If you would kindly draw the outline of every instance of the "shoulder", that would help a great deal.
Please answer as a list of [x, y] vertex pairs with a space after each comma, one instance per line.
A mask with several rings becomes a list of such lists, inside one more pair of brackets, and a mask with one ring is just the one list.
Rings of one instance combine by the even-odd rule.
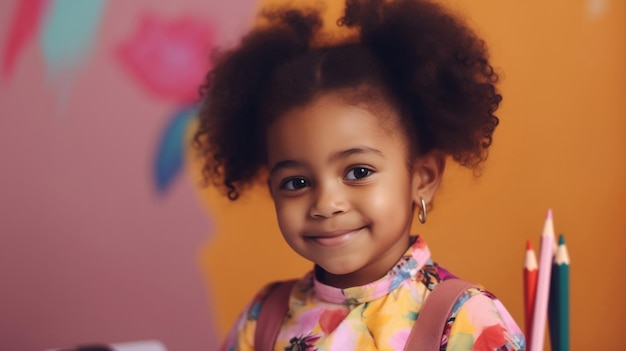
[[[281, 299], [287, 304], [291, 291], [294, 285], [301, 286], [306, 283], [307, 276], [299, 280], [277, 281], [269, 283], [262, 287], [247, 304], [231, 328], [224, 343], [223, 344], [221, 350], [226, 351], [233, 351], [254, 350], [254, 345], [255, 333], [257, 325], [261, 312], [264, 308], [274, 310], [273, 306], [268, 305], [282, 302]], [[279, 301], [276, 301], [276, 292], [281, 289], [288, 289], [286, 295], [279, 297]]]
[[293, 280], [279, 281], [275, 281], [267, 284], [257, 292], [244, 311], [245, 318], [249, 321], [258, 321], [262, 311], [268, 304], [267, 308], [273, 309], [277, 308], [277, 305], [287, 304], [293, 290], [296, 285], [299, 287], [307, 283], [302, 279], [291, 279]]
[[259, 314], [262, 306], [270, 295], [270, 294], [279, 286], [284, 282], [278, 281], [274, 281], [276, 282], [271, 282], [262, 287], [254, 296], [250, 302], [245, 310], [246, 320], [258, 320]]
[[275, 286], [276, 282], [272, 282], [262, 287], [246, 305], [235, 321], [230, 330], [220, 349], [222, 351], [237, 351], [254, 350], [254, 333], [256, 328], [256, 324], [259, 314], [261, 306], [267, 297], [273, 286]]
[[525, 350], [525, 343], [523, 333], [501, 302], [490, 292], [475, 287], [469, 289], [459, 297], [453, 308], [445, 330], [443, 344], [447, 344], [447, 350], [463, 349], [482, 350]]

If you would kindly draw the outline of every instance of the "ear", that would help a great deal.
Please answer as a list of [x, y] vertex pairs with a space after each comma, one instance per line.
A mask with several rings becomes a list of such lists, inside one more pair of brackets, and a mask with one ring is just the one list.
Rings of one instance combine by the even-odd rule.
[[426, 203], [430, 204], [441, 182], [445, 166], [445, 156], [436, 152], [431, 152], [415, 160], [413, 164], [413, 199], [414, 203], [420, 203], [420, 198], [423, 198]]

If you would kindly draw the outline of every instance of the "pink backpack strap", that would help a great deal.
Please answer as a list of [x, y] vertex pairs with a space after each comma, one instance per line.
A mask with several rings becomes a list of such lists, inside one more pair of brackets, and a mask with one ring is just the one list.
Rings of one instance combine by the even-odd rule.
[[271, 287], [265, 299], [262, 303], [255, 329], [255, 335], [254, 346], [256, 351], [273, 351], [275, 342], [289, 307], [289, 297], [297, 280], [291, 280], [283, 282], [278, 282]]
[[438, 283], [427, 297], [419, 312], [418, 317], [411, 331], [404, 349], [406, 351], [414, 350], [421, 351], [439, 351], [445, 327], [456, 301], [460, 298], [462, 294], [470, 288], [477, 286], [475, 284], [459, 279], [448, 279]]

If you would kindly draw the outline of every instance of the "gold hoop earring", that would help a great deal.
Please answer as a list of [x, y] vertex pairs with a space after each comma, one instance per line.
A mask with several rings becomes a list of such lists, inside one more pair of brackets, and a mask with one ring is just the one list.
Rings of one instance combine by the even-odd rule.
[[418, 219], [423, 225], [426, 221], [427, 215], [426, 204], [425, 200], [421, 197], [420, 196], [421, 208], [418, 214]]

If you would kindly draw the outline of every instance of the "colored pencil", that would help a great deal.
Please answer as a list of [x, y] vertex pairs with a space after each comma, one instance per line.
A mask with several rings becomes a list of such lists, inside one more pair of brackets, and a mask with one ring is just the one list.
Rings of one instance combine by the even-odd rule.
[[531, 329], [530, 351], [539, 351], [543, 350], [545, 334], [550, 283], [551, 269], [553, 258], [553, 253], [555, 239], [552, 216], [552, 211], [549, 210], [545, 221], [541, 239], [541, 244], [539, 260], [539, 265], [536, 296]]
[[527, 344], [530, 344], [532, 337], [531, 332], [534, 306], [535, 304], [538, 270], [537, 258], [535, 252], [532, 247], [530, 239], [528, 240], [526, 246], [526, 251], [525, 255], [523, 276], [524, 282], [524, 301], [525, 323], [526, 340]]
[[563, 234], [560, 234], [558, 245], [552, 268], [552, 272], [548, 313], [549, 326], [551, 346], [552, 351], [569, 351], [569, 268], [570, 260]]

